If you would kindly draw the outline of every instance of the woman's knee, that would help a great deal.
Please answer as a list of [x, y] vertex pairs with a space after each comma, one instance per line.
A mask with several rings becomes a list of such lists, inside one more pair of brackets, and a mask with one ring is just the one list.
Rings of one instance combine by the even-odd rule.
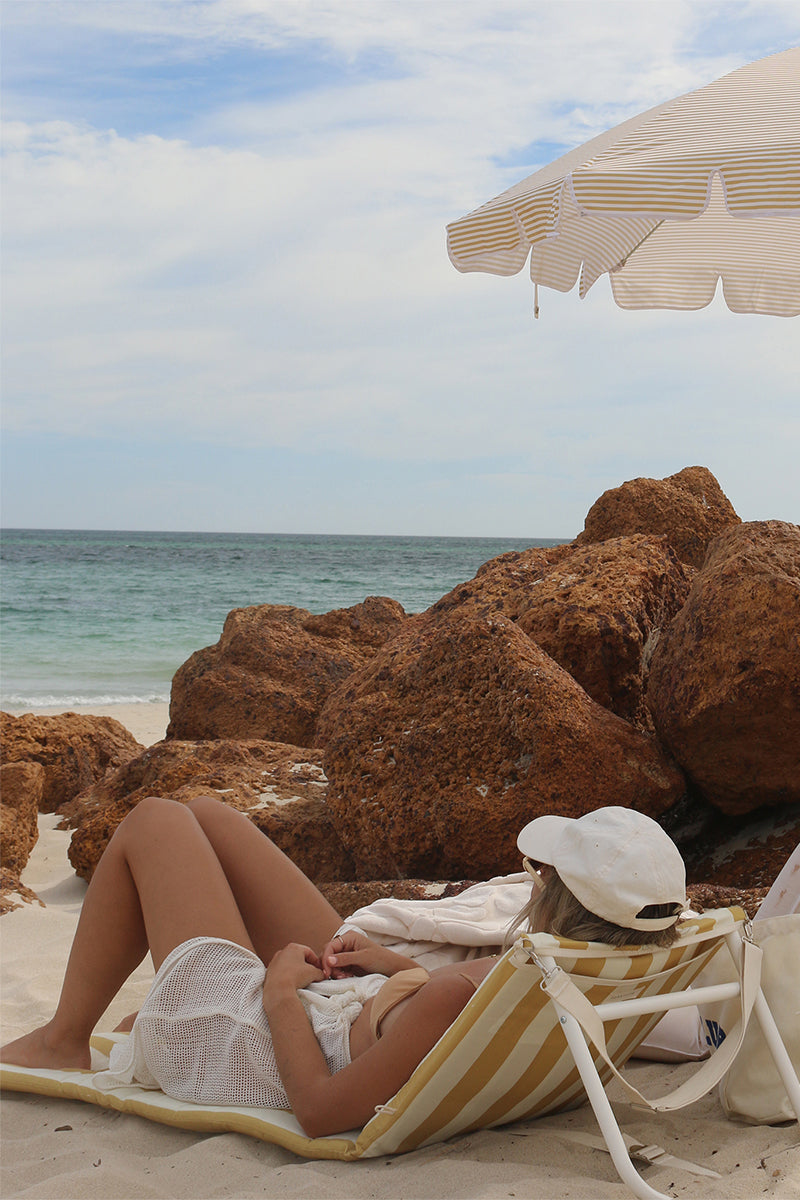
[[212, 817], [222, 809], [226, 808], [223, 802], [211, 795], [200, 795], [193, 798], [186, 802], [185, 807], [191, 811], [197, 819], [202, 821], [202, 817]]
[[149, 836], [161, 829], [177, 815], [178, 811], [184, 808], [179, 802], [161, 797], [148, 796], [141, 799], [127, 815], [118, 828], [114, 836], [118, 840], [145, 835]]

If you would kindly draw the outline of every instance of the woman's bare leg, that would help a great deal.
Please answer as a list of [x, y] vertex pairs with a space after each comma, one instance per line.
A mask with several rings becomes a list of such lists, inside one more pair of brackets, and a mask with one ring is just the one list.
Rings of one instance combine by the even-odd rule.
[[172, 949], [193, 936], [220, 936], [253, 950], [253, 945], [221, 865], [201, 826], [187, 807], [169, 800], [149, 798], [142, 800], [119, 827], [99, 862], [84, 901], [56, 1013], [50, 1023], [1, 1049], [2, 1061], [33, 1066], [89, 1067], [90, 1061], [89, 1037], [102, 1013], [150, 948], [156, 970]]
[[245, 816], [210, 796], [202, 796], [188, 802], [189, 807], [205, 832], [223, 869], [256, 951], [264, 963], [268, 964], [274, 953], [291, 941], [310, 946], [318, 955], [341, 923], [341, 918], [302, 871]]

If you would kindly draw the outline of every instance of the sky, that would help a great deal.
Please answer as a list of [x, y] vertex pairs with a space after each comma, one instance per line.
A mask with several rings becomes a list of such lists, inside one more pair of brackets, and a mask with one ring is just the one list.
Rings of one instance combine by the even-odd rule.
[[446, 257], [445, 226], [554, 158], [618, 123], [762, 56], [800, 43], [800, 6], [795, 1], [549, 0], [3, 0], [2, 524], [15, 527], [572, 538], [600, 493], [638, 475], [661, 478], [695, 463], [711, 469], [742, 519], [800, 521], [800, 321], [729, 313], [721, 296], [701, 312], [619, 311], [604, 277], [587, 296], [540, 291], [541, 317], [534, 321], [530, 278], [457, 273]]

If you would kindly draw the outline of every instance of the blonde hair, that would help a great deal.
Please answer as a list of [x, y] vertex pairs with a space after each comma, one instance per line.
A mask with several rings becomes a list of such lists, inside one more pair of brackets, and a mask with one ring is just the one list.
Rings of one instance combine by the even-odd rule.
[[[524, 926], [529, 932], [548, 932], [576, 941], [600, 942], [616, 947], [651, 944], [661, 947], [671, 947], [677, 935], [677, 922], [666, 929], [647, 931], [625, 928], [614, 924], [588, 911], [565, 885], [554, 869], [543, 886], [533, 892], [531, 898], [512, 923], [506, 935], [505, 946], [511, 945], [517, 932]], [[653, 905], [646, 908], [646, 915], [653, 918], [671, 915], [673, 905]]]

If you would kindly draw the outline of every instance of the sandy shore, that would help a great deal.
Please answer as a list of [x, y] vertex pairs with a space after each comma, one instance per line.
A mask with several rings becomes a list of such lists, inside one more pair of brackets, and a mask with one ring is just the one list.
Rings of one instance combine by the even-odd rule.
[[[590, 1108], [498, 1131], [484, 1131], [404, 1156], [351, 1164], [303, 1161], [286, 1151], [237, 1134], [205, 1136], [174, 1129], [77, 1102], [8, 1093], [1, 1102], [3, 1150], [0, 1195], [6, 1200], [167, 1200], [255, 1200], [287, 1198], [414, 1200], [460, 1197], [469, 1200], [534, 1197], [540, 1200], [616, 1200], [627, 1195], [606, 1153], [569, 1140], [573, 1134], [599, 1134]], [[800, 1157], [797, 1124], [777, 1128], [744, 1126], [727, 1121], [714, 1094], [689, 1109], [656, 1118], [621, 1103], [615, 1107], [623, 1128], [644, 1144], [656, 1143], [674, 1155], [718, 1172], [719, 1178], [696, 1175], [674, 1165], [643, 1168], [648, 1184], [674, 1196], [729, 1200], [771, 1197], [781, 1200], [800, 1197]], [[22, 879], [47, 906], [27, 905], [2, 918], [2, 1026], [0, 1036], [5, 1041], [45, 1020], [52, 1013], [85, 889], [69, 867], [66, 855], [69, 833], [56, 830], [56, 816], [40, 817], [40, 837]], [[85, 711], [116, 717], [145, 745], [160, 739], [167, 725], [167, 704], [116, 706]], [[633, 1082], [648, 1095], [662, 1094], [679, 1084], [694, 1068], [637, 1061], [628, 1066]], [[109, 1009], [100, 1026], [107, 1029], [141, 1002], [152, 973], [143, 965]]]

